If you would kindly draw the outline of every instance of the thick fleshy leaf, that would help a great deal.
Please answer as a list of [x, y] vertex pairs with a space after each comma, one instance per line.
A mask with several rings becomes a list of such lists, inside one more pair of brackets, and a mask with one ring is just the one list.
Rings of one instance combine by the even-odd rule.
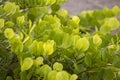
[[73, 35], [72, 38], [73, 45], [74, 47], [77, 43], [77, 42], [80, 38], [80, 36], [78, 35]]
[[66, 10], [62, 9], [61, 9], [57, 11], [57, 15], [58, 15], [65, 18], [68, 16], [68, 12]]
[[15, 35], [12, 39], [9, 40], [9, 42], [11, 46], [11, 51], [16, 53], [17, 54], [23, 51], [23, 44], [21, 40], [20, 39], [19, 35]]
[[65, 71], [61, 71], [57, 73], [56, 78], [55, 80], [69, 80], [69, 74]]
[[70, 80], [77, 80], [78, 76], [75, 74], [74, 74], [70, 76]]
[[114, 6], [112, 9], [113, 13], [116, 15], [118, 15], [120, 12], [120, 8], [118, 6]]
[[16, 5], [14, 4], [16, 3], [13, 3], [7, 2], [4, 7], [5, 12], [8, 14], [13, 14], [20, 8]]
[[78, 16], [72, 16], [72, 19], [70, 21], [69, 19], [67, 25], [73, 27], [73, 28], [76, 27], [74, 28], [78, 27], [80, 20]]
[[0, 28], [3, 28], [4, 26], [4, 19], [0, 19]]
[[73, 16], [72, 19], [74, 22], [74, 23], [79, 24], [80, 20], [78, 16]]
[[8, 28], [6, 28], [4, 32], [5, 37], [9, 39], [13, 38], [15, 34], [13, 30], [14, 29]]
[[24, 24], [25, 20], [25, 16], [21, 16], [17, 17], [17, 24]]
[[64, 48], [68, 48], [72, 45], [71, 40], [72, 42], [71, 37], [69, 34], [65, 34], [63, 35], [64, 37], [63, 36], [62, 47]]
[[37, 67], [42, 64], [43, 64], [43, 58], [41, 57], [37, 57], [34, 61], [34, 65]]
[[63, 67], [64, 66], [60, 63], [56, 62], [55, 64], [54, 62], [53, 69], [57, 71], [62, 71]]
[[97, 34], [93, 36], [93, 43], [97, 46], [101, 45], [102, 41], [102, 40], [98, 34]]
[[33, 59], [29, 57], [28, 57], [24, 59], [21, 66], [21, 71], [25, 71], [30, 69], [32, 67], [33, 63]]
[[43, 44], [43, 47], [44, 51], [47, 55], [51, 55], [54, 51], [54, 46], [55, 44], [54, 40], [48, 40], [47, 42]]
[[81, 38], [77, 41], [76, 46], [77, 49], [82, 51], [86, 51], [89, 47], [89, 42], [87, 38], [86, 37], [82, 37], [84, 38]]
[[11, 21], [8, 21], [4, 24], [9, 27], [13, 27], [15, 23]]
[[47, 80], [56, 80], [57, 71], [51, 71], [48, 73]]
[[116, 30], [120, 25], [119, 20], [118, 22], [117, 18], [113, 18], [115, 17], [111, 18], [105, 19], [104, 24], [101, 26], [100, 31], [104, 33], [108, 33], [113, 30]]
[[43, 67], [42, 65], [38, 71], [40, 72], [38, 72], [42, 77], [47, 78], [48, 73], [52, 71], [51, 67], [48, 65], [43, 65]]

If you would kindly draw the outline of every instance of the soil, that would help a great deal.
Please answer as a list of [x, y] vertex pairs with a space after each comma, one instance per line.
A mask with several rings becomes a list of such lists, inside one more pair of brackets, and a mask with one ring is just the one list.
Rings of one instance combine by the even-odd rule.
[[81, 11], [86, 10], [97, 9], [101, 9], [106, 6], [106, 7], [111, 8], [116, 5], [120, 7], [120, 0], [66, 0], [68, 1], [63, 4], [62, 5], [63, 8], [67, 10], [68, 10], [69, 13], [75, 15], [75, 14], [79, 14]]

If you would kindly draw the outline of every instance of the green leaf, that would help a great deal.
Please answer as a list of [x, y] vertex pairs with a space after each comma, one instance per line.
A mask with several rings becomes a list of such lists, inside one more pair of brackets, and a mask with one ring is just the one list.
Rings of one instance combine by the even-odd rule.
[[75, 74], [74, 74], [70, 76], [70, 80], [77, 80], [78, 76]]
[[9, 44], [11, 45], [11, 51], [16, 53], [17, 54], [21, 53], [23, 50], [23, 44], [21, 40], [19, 35], [15, 34], [16, 35], [9, 40]]
[[84, 38], [81, 38], [77, 41], [76, 46], [77, 49], [82, 51], [86, 51], [89, 47], [89, 42], [87, 38], [86, 37], [82, 37]]
[[46, 5], [51, 5], [55, 3], [57, 1], [55, 0], [47, 0]]
[[21, 16], [17, 17], [17, 22], [16, 20], [17, 24], [21, 24], [20, 25], [25, 23], [25, 16]]
[[4, 7], [5, 12], [8, 14], [15, 14], [15, 13], [19, 7], [14, 4], [16, 3], [13, 3], [7, 2]]
[[114, 6], [112, 9], [113, 13], [116, 15], [120, 14], [120, 8], [118, 6]]
[[50, 34], [52, 41], [53, 39], [56, 43], [56, 45], [61, 45], [62, 43], [63, 38], [64, 36], [63, 37], [64, 34], [60, 32], [58, 30], [51, 32], [51, 36]]
[[106, 7], [104, 7], [102, 11], [103, 11], [103, 12], [106, 17], [110, 17], [114, 16], [114, 12], [108, 8]]
[[[59, 18], [57, 16], [49, 15], [45, 15], [44, 20], [50, 23], [50, 24], [54, 24], [60, 22]], [[56, 25], [56, 27], [57, 27], [57, 26]]]
[[107, 68], [107, 70], [106, 68], [103, 74], [103, 80], [113, 80], [115, 77], [114, 71], [110, 70], [112, 69]]
[[15, 23], [12, 22], [12, 21], [8, 21], [4, 24], [9, 27], [13, 27]]
[[47, 78], [48, 73], [52, 71], [51, 67], [47, 65], [44, 65], [40, 67], [38, 71], [39, 75], [42, 77]]
[[118, 22], [117, 18], [111, 18], [109, 19], [108, 20], [108, 26], [110, 26], [111, 30], [113, 30], [117, 29], [120, 25], [119, 20]]
[[67, 18], [68, 14], [68, 13], [65, 9], [61, 9], [56, 12], [57, 14], [58, 15], [62, 17]]
[[78, 16], [73, 16], [71, 20], [67, 21], [68, 22], [67, 25], [72, 27], [75, 28], [79, 26], [79, 24], [80, 20]]
[[102, 40], [98, 34], [97, 34], [93, 36], [93, 43], [97, 46], [101, 45], [102, 44]]
[[6, 80], [13, 80], [11, 76], [7, 76]]
[[41, 65], [42, 63], [43, 65], [43, 58], [41, 57], [37, 57], [34, 61], [34, 65], [37, 67]]
[[55, 44], [54, 40], [49, 40], [43, 44], [43, 47], [44, 51], [47, 55], [51, 55], [54, 51], [54, 48]]
[[108, 33], [112, 30], [116, 30], [120, 25], [119, 20], [118, 22], [117, 18], [112, 17], [112, 18], [105, 19], [105, 21], [103, 25], [101, 26], [100, 31], [104, 33]]
[[27, 80], [27, 74], [28, 74], [25, 70], [24, 72], [20, 72], [20, 79], [23, 80]]
[[30, 14], [28, 15], [31, 20], [33, 20], [43, 17], [45, 13], [46, 15], [47, 11], [47, 8], [45, 7], [34, 7], [30, 8]]
[[29, 47], [30, 52], [34, 55], [37, 56], [39, 56], [43, 54], [42, 51], [43, 53], [43, 42], [41, 41], [39, 42], [37, 41], [35, 39]]
[[4, 26], [4, 19], [0, 19], [0, 28], [3, 28]]
[[60, 4], [53, 4], [51, 7], [52, 10], [54, 11], [58, 11], [60, 8]]
[[9, 39], [13, 38], [15, 34], [13, 30], [14, 29], [8, 28], [6, 28], [4, 32], [5, 37]]
[[92, 58], [91, 53], [87, 53], [84, 59], [84, 61], [87, 66], [91, 66], [92, 64]]
[[60, 63], [56, 62], [53, 64], [53, 69], [57, 71], [62, 71], [63, 67], [64, 66]]
[[102, 25], [100, 29], [101, 32], [105, 34], [110, 32], [111, 29], [110, 28], [107, 24], [108, 23], [106, 23]]
[[77, 42], [80, 38], [80, 36], [78, 35], [73, 35], [72, 38], [73, 47], [74, 46], [77, 44]]
[[24, 59], [21, 66], [21, 71], [25, 71], [30, 69], [32, 67], [33, 63], [33, 59], [29, 57], [28, 57]]
[[47, 80], [56, 80], [57, 71], [51, 71], [48, 73]]
[[69, 34], [64, 34], [63, 36], [62, 47], [64, 48], [68, 48], [72, 45], [71, 40], [72, 42], [71, 37]]
[[77, 26], [79, 24], [80, 20], [78, 16], [74, 16], [73, 15], [72, 20]]
[[55, 80], [69, 80], [69, 74], [65, 71], [61, 71], [57, 73], [56, 78]]

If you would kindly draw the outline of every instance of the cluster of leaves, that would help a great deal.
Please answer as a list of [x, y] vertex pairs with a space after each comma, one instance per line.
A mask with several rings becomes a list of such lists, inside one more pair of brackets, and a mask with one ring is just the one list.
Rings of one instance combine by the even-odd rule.
[[[0, 76], [0, 80], [78, 80], [119, 80], [120, 78], [120, 33], [119, 31], [114, 34], [111, 33], [111, 31], [118, 29], [120, 25], [120, 21], [115, 16], [120, 14], [120, 8], [115, 6], [113, 9], [106, 8], [102, 10], [104, 11], [98, 10], [83, 12], [78, 16], [70, 16], [66, 10], [60, 8], [60, 4], [66, 0], [46, 0], [33, 0], [26, 0], [26, 2], [23, 0], [10, 0], [13, 2], [6, 2], [0, 6]], [[96, 29], [93, 33], [87, 31], [83, 32], [83, 30], [92, 29], [88, 26], [93, 26], [91, 27]], [[22, 4], [24, 1], [24, 8]], [[97, 14], [101, 15], [103, 16], [97, 16]]]
[[[118, 17], [119, 19], [120, 9], [118, 6], [115, 6], [111, 9], [110, 9], [106, 7], [105, 7], [101, 10], [94, 10], [82, 11], [79, 15], [81, 21], [80, 24], [83, 31], [86, 30], [90, 30], [92, 28], [93, 30], [93, 27], [96, 27], [94, 26], [99, 27], [103, 24], [104, 19], [112, 17]], [[86, 27], [88, 28], [83, 28]]]

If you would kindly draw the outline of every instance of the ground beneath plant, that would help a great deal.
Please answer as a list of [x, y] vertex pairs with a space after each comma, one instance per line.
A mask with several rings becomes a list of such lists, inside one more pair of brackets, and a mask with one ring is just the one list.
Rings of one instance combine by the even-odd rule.
[[82, 11], [85, 10], [97, 9], [101, 9], [106, 6], [107, 7], [111, 8], [116, 5], [118, 5], [120, 8], [120, 0], [66, 0], [68, 1], [61, 6], [66, 9], [66, 11], [67, 9], [70, 14], [75, 14], [73, 15], [78, 14]]

